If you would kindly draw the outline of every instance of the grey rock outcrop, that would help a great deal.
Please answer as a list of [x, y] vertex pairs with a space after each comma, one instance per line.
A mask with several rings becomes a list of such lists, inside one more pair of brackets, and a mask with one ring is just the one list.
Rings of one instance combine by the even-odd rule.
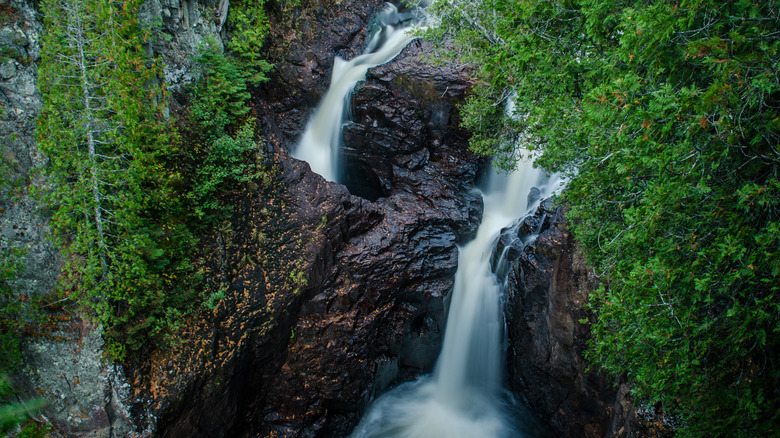
[[[36, 120], [43, 106], [41, 95], [36, 86], [41, 36], [44, 31], [39, 15], [31, 3], [17, 0], [2, 4], [6, 16], [0, 24], [0, 45], [4, 57], [0, 59], [0, 135], [3, 158], [10, 167], [4, 177], [11, 181], [9, 187], [3, 189], [0, 211], [0, 248], [21, 248], [25, 251], [21, 271], [12, 284], [15, 293], [26, 301], [32, 296], [47, 297], [54, 291], [59, 276], [60, 254], [49, 236], [49, 224], [46, 209], [30, 192], [30, 187], [44, 187], [46, 182], [38, 171], [47, 164], [47, 159], [36, 147], [35, 134]], [[41, 397], [47, 401], [40, 420], [53, 424], [55, 435], [101, 437], [117, 436], [130, 437], [151, 435], [155, 421], [137, 404], [121, 366], [106, 364], [100, 327], [91, 326], [78, 315], [67, 314], [57, 318], [60, 322], [40, 333], [27, 339], [23, 346], [24, 367], [12, 377], [14, 387], [21, 391], [19, 398]], [[167, 32], [170, 38], [164, 37], [152, 49], [166, 61], [166, 79], [175, 87], [192, 79], [191, 61], [201, 40], [213, 36], [219, 41], [213, 20], [202, 17], [201, 12], [211, 7], [191, 1], [161, 5], [155, 0], [147, 2], [145, 19], [161, 23], [160, 32]]]
[[122, 437], [135, 438], [149, 436], [154, 424], [153, 419], [145, 417], [137, 411], [132, 414], [134, 398], [121, 366], [107, 364], [103, 358], [103, 341], [99, 329], [74, 319], [67, 326], [63, 323], [57, 332], [49, 333], [46, 339], [32, 340], [25, 345], [25, 367], [23, 371], [27, 377], [22, 385], [30, 392], [46, 399], [47, 403], [43, 417], [53, 425], [55, 434], [70, 437], [88, 436], [93, 437]]
[[41, 213], [39, 203], [29, 194], [29, 188], [41, 182], [32, 172], [45, 164], [46, 160], [35, 146], [35, 133], [36, 119], [42, 107], [41, 94], [36, 90], [37, 62], [40, 56], [39, 40], [43, 29], [37, 20], [35, 10], [25, 2], [9, 4], [12, 14], [12, 19], [0, 25], [0, 46], [5, 54], [0, 71], [0, 101], [2, 105], [0, 116], [0, 137], [2, 141], [3, 161], [8, 164], [7, 174], [3, 176], [11, 182], [3, 189], [2, 206], [0, 213], [0, 231], [3, 247], [23, 248], [26, 252], [21, 275], [12, 286], [21, 295], [29, 296], [52, 289], [57, 277], [57, 253], [45, 238], [48, 230], [48, 221]]
[[170, 90], [178, 91], [198, 78], [200, 74], [194, 61], [202, 45], [208, 41], [214, 41], [219, 47], [223, 47], [223, 33], [219, 27], [215, 11], [218, 5], [218, 0], [146, 0], [141, 9], [141, 19], [149, 25], [153, 31], [153, 39], [150, 44], [150, 55], [160, 55], [163, 63], [163, 77]]

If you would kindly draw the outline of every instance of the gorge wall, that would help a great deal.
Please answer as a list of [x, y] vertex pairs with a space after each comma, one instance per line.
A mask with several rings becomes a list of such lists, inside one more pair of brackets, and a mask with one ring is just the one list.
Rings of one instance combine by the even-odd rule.
[[[0, 126], [4, 160], [11, 167], [5, 176], [12, 182], [3, 192], [0, 214], [0, 249], [19, 248], [24, 250], [20, 272], [10, 285], [21, 301], [28, 302], [34, 297], [43, 297], [44, 310], [53, 314], [45, 327], [28, 334], [23, 345], [24, 366], [11, 377], [14, 388], [20, 391], [19, 398], [41, 397], [48, 403], [38, 420], [52, 424], [56, 436], [147, 436], [155, 429], [155, 417], [135, 397], [122, 367], [107, 364], [104, 360], [100, 330], [81, 315], [70, 310], [60, 311], [62, 300], [53, 294], [59, 275], [61, 256], [49, 234], [48, 212], [33, 192], [48, 184], [39, 171], [48, 161], [36, 147], [35, 131], [36, 119], [42, 108], [41, 94], [37, 88], [37, 68], [40, 61], [40, 39], [44, 31], [36, 1], [11, 0], [0, 2], [0, 46], [3, 50], [0, 60], [0, 99], [3, 105]], [[212, 17], [215, 4], [199, 1], [174, 1], [163, 4], [150, 0], [141, 13], [142, 20], [159, 22], [158, 32], [166, 35], [146, 47], [150, 54], [161, 55], [166, 65], [165, 80], [175, 89], [192, 81], [198, 75], [191, 66], [200, 42], [210, 37], [221, 42], [220, 34]]]
[[[651, 406], [635, 406], [626, 381], [609, 379], [596, 365], [590, 367], [583, 355], [591, 336], [589, 318], [594, 317], [587, 309], [588, 294], [599, 286], [599, 280], [569, 231], [563, 208], [548, 200], [543, 202], [535, 213], [523, 220], [516, 233], [521, 238], [538, 233], [538, 237], [526, 246], [514, 248], [516, 259], [510, 272], [506, 303], [506, 314], [509, 346], [507, 356], [509, 385], [539, 417], [544, 419], [556, 436], [591, 438], [602, 437], [656, 437], [671, 436], [670, 429], [665, 425], [662, 413]], [[502, 236], [501, 243], [512, 242], [507, 236]]]
[[[208, 237], [211, 273], [227, 278], [230, 286], [215, 309], [186, 319], [174, 348], [153, 351], [142, 360], [120, 366], [103, 362], [100, 332], [79, 315], [70, 315], [47, 335], [30, 338], [25, 345], [26, 365], [13, 381], [25, 396], [43, 396], [49, 403], [43, 414], [59, 436], [272, 437], [345, 436], [357, 422], [367, 403], [394, 383], [431, 370], [440, 347], [447, 302], [457, 266], [458, 246], [474, 235], [481, 216], [482, 200], [475, 188], [482, 163], [467, 151], [468, 133], [459, 129], [457, 106], [469, 89], [468, 71], [450, 66], [434, 67], [423, 62], [433, 47], [417, 40], [389, 64], [373, 69], [351, 97], [352, 123], [345, 127], [346, 186], [327, 182], [288, 154], [328, 84], [334, 56], [353, 57], [360, 51], [368, 33], [371, 14], [381, 1], [342, 0], [337, 7], [327, 1], [309, 0], [287, 17], [278, 1], [267, 4], [274, 21], [269, 56], [275, 65], [270, 82], [254, 90], [254, 103], [269, 158], [276, 169], [271, 181], [242, 193], [228, 228]], [[509, 301], [511, 382], [514, 388], [563, 436], [622, 436], [631, 416], [623, 385], [617, 397], [603, 376], [584, 374], [581, 353], [588, 330], [580, 322], [585, 291], [594, 283], [566, 231], [561, 214], [547, 205], [545, 232], [516, 265]], [[46, 237], [46, 213], [28, 193], [28, 187], [45, 184], [33, 171], [47, 162], [35, 148], [34, 126], [42, 102], [35, 86], [41, 27], [35, 8], [23, 2], [12, 3], [14, 19], [2, 22], [0, 41], [20, 54], [0, 63], [0, 97], [5, 103], [0, 132], [20, 183], [3, 197], [2, 244], [27, 247], [24, 274], [14, 283], [20, 294], [49, 294], [56, 284], [60, 253]], [[192, 61], [200, 42], [210, 37], [221, 43], [225, 35], [216, 14], [220, 4], [209, 0], [149, 0], [142, 11], [146, 20], [162, 22], [159, 32], [167, 35], [146, 47], [165, 61], [165, 80], [177, 92], [197, 77]]]
[[[355, 121], [348, 129], [347, 146], [350, 153], [367, 163], [384, 162], [383, 172], [367, 166], [365, 170], [383, 178], [382, 195], [373, 202], [349, 193], [344, 185], [327, 182], [280, 149], [274, 158], [280, 169], [276, 193], [268, 198], [249, 193], [232, 227], [236, 232], [224, 254], [233, 285], [212, 316], [193, 333], [181, 354], [173, 357], [162, 352], [138, 373], [138, 386], [156, 389], [143, 395], [161, 416], [158, 432], [164, 436], [345, 436], [357, 422], [367, 402], [393, 382], [431, 370], [439, 350], [445, 304], [457, 265], [457, 244], [475, 232], [481, 213], [481, 198], [472, 188], [479, 168], [466, 148], [467, 135], [457, 129], [455, 104], [468, 86], [467, 71], [437, 69], [419, 62], [428, 47], [417, 41], [387, 66], [377, 68], [355, 92], [352, 102]], [[305, 112], [288, 95], [282, 103], [265, 96], [258, 103], [270, 134], [272, 151], [292, 143], [296, 114]], [[280, 68], [278, 74], [313, 74], [308, 68]], [[386, 138], [383, 150], [369, 148], [370, 138]], [[299, 273], [303, 281], [290, 281], [290, 273]], [[245, 262], [273, 258], [270, 264]], [[257, 230], [266, 236], [257, 240]]]
[[[2, 106], [0, 125], [3, 159], [10, 167], [4, 175], [11, 183], [3, 189], [0, 212], [0, 245], [2, 249], [21, 248], [24, 252], [19, 273], [10, 286], [21, 302], [28, 302], [35, 297], [44, 297], [44, 306], [57, 306], [56, 298], [48, 298], [55, 288], [59, 276], [60, 255], [49, 236], [47, 213], [32, 191], [47, 184], [38, 171], [48, 160], [36, 149], [35, 134], [36, 119], [42, 107], [41, 95], [36, 88], [37, 66], [40, 59], [40, 40], [43, 30], [38, 13], [32, 5], [23, 1], [0, 2], [0, 46], [3, 50], [0, 66], [0, 99]], [[130, 431], [135, 429], [121, 400], [128, 395], [128, 385], [123, 381], [121, 368], [106, 365], [102, 360], [102, 339], [99, 333], [77, 315], [65, 315], [64, 319], [44, 331], [31, 333], [23, 346], [24, 363], [22, 369], [10, 377], [21, 398], [44, 397], [48, 404], [41, 420], [50, 422], [61, 435], [74, 436], [97, 431], [107, 436], [113, 428], [115, 434], [130, 436]]]

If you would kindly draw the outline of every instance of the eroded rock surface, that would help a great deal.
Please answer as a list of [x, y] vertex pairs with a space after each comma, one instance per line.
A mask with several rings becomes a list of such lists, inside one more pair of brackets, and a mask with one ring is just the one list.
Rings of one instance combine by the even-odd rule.
[[[440, 349], [446, 298], [452, 287], [457, 266], [457, 244], [475, 232], [482, 210], [481, 198], [473, 189], [478, 167], [466, 148], [466, 135], [457, 129], [454, 105], [468, 85], [465, 72], [438, 69], [423, 62], [426, 44], [413, 43], [396, 59], [371, 71], [368, 80], [356, 88], [352, 102], [355, 121], [345, 129], [345, 153], [361, 157], [364, 174], [381, 175], [386, 183], [375, 203], [352, 195], [353, 201], [372, 209], [379, 220], [370, 229], [345, 241], [343, 246], [334, 248], [332, 268], [321, 285], [308, 289], [311, 298], [304, 303], [282, 374], [273, 381], [265, 431], [282, 434], [303, 416], [322, 429], [324, 436], [343, 436], [351, 430], [368, 401], [385, 390], [391, 382], [431, 370]], [[292, 403], [286, 397], [290, 394], [298, 394]], [[429, 90], [428, 94], [417, 94], [418, 90]]]
[[[442, 70], [421, 62], [427, 46], [416, 42], [388, 65], [376, 69], [354, 95], [356, 122], [350, 126], [367, 138], [347, 145], [367, 163], [366, 171], [387, 178], [387, 188], [373, 201], [350, 193], [344, 185], [324, 181], [304, 163], [288, 157], [284, 149], [291, 147], [326, 85], [333, 56], [354, 56], [365, 36], [365, 26], [358, 25], [370, 15], [366, 6], [354, 4], [323, 13], [289, 43], [293, 45], [312, 42], [300, 61], [286, 59], [277, 66], [265, 93], [255, 102], [279, 170], [273, 196], [247, 192], [238, 198], [239, 208], [230, 228], [232, 232], [215, 238], [214, 269], [231, 281], [225, 297], [205, 321], [193, 321], [183, 336], [187, 341], [175, 352], [158, 352], [131, 373], [138, 395], [158, 418], [159, 435], [172, 437], [219, 436], [309, 437], [346, 435], [357, 422], [368, 401], [398, 379], [406, 379], [431, 370], [440, 347], [445, 304], [457, 266], [457, 244], [475, 232], [482, 210], [481, 197], [472, 189], [479, 166], [466, 148], [466, 134], [456, 128], [455, 105], [468, 86], [466, 72]], [[390, 130], [406, 132], [382, 144], [381, 148], [372, 148], [373, 140], [387, 135]], [[325, 37], [343, 41], [344, 46], [323, 50]], [[297, 93], [283, 94], [286, 87], [296, 87]], [[326, 22], [339, 30], [319, 29]], [[376, 125], [369, 113], [385, 122]]]
[[302, 2], [302, 6], [289, 11], [281, 10], [279, 2], [273, 2], [272, 15], [278, 24], [272, 27], [271, 41], [275, 44], [269, 48], [269, 61], [274, 63], [274, 67], [269, 73], [270, 81], [259, 87], [255, 103], [264, 132], [269, 141], [269, 148], [278, 151], [291, 149], [298, 140], [311, 114], [329, 86], [335, 56], [350, 59], [362, 52], [374, 12], [384, 2], [380, 0], [357, 1], [344, 0], [336, 4], [326, 0], [311, 0]]
[[[460, 121], [456, 105], [463, 97], [470, 84], [467, 69], [444, 66], [433, 67], [423, 61], [434, 48], [428, 43], [416, 39], [392, 63], [369, 70], [367, 82], [358, 85], [352, 101], [353, 122], [344, 128], [343, 160], [345, 170], [344, 181], [353, 193], [372, 198], [384, 197], [398, 191], [422, 193], [430, 189], [433, 198], [447, 198], [436, 193], [436, 187], [428, 187], [428, 182], [437, 178], [430, 170], [437, 167], [448, 174], [448, 160], [454, 164], [452, 145], [464, 145], [469, 134], [457, 128]], [[464, 198], [473, 203], [475, 212], [481, 211], [481, 202], [475, 192]], [[449, 178], [456, 183], [448, 188], [453, 191], [468, 192], [470, 188]], [[476, 224], [466, 234], [471, 235], [476, 232]], [[473, 184], [473, 178], [461, 178], [469, 184]]]
[[589, 292], [598, 287], [598, 280], [569, 232], [563, 209], [546, 200], [534, 215], [525, 219], [515, 234], [523, 240], [538, 230], [539, 236], [524, 247], [508, 236], [502, 236], [499, 243], [512, 246], [517, 258], [510, 273], [506, 310], [509, 339], [507, 363], [511, 389], [519, 393], [530, 407], [549, 424], [556, 436], [580, 438], [665, 436], [652, 409], [641, 409], [641, 414], [633, 404], [626, 382], [614, 382], [596, 368], [588, 371], [583, 353], [591, 336], [586, 307]]

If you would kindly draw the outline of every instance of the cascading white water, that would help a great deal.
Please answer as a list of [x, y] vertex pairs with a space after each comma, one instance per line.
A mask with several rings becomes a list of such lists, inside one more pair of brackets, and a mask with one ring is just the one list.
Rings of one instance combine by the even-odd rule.
[[378, 23], [382, 26], [380, 31], [376, 32], [368, 45], [365, 53], [349, 61], [335, 57], [330, 86], [311, 119], [297, 147], [292, 155], [296, 158], [307, 161], [313, 170], [329, 181], [336, 181], [339, 174], [338, 170], [341, 131], [345, 106], [356, 83], [364, 79], [369, 68], [386, 63], [399, 54], [402, 49], [413, 39], [406, 24], [412, 20], [409, 14], [400, 14], [396, 6], [385, 2], [377, 18]]
[[[460, 250], [459, 266], [442, 351], [433, 375], [399, 386], [376, 400], [351, 436], [357, 438], [498, 438], [536, 437], [533, 422], [510, 410], [501, 392], [503, 320], [501, 305], [502, 282], [491, 272], [490, 261], [493, 244], [500, 230], [536, 206], [538, 200], [529, 205], [529, 193], [535, 184], [543, 197], [550, 195], [558, 181], [547, 181], [541, 172], [533, 168], [531, 158], [519, 163], [518, 170], [508, 176], [493, 175], [489, 190], [484, 194], [485, 208], [482, 223], [474, 240]], [[308, 162], [313, 170], [329, 181], [335, 181], [339, 177], [338, 158], [345, 106], [356, 83], [364, 79], [368, 69], [387, 62], [397, 55], [412, 39], [407, 29], [412, 16], [400, 13], [394, 5], [386, 3], [377, 18], [382, 28], [372, 38], [365, 53], [349, 61], [335, 58], [330, 87], [310, 120], [293, 156]]]
[[542, 172], [532, 167], [532, 159], [528, 158], [520, 162], [517, 170], [510, 175], [492, 175], [488, 191], [484, 194], [485, 206], [483, 218], [475, 239], [460, 249], [459, 265], [442, 350], [433, 375], [398, 387], [377, 399], [352, 434], [351, 438], [500, 438], [535, 437], [538, 433], [531, 420], [516, 412], [510, 412], [501, 392], [502, 364], [502, 350], [504, 327], [501, 307], [502, 279], [497, 278], [490, 269], [490, 261], [493, 245], [501, 229], [538, 206], [540, 196], [529, 202], [532, 188], [537, 187], [541, 198], [549, 196], [560, 186], [560, 180], [546, 178]]

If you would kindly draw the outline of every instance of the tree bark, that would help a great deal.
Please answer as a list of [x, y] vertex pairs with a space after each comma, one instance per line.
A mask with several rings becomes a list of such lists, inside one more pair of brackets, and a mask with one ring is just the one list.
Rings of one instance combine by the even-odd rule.
[[82, 96], [84, 107], [84, 127], [87, 138], [88, 154], [90, 163], [91, 188], [94, 205], [94, 218], [97, 232], [99, 253], [99, 260], [101, 267], [101, 281], [106, 280], [108, 271], [107, 260], [107, 249], [105, 241], [101, 204], [101, 196], [99, 184], [97, 155], [93, 116], [91, 106], [91, 97], [90, 92], [92, 88], [88, 77], [87, 62], [84, 49], [85, 29], [81, 18], [78, 1], [72, 3], [71, 8], [65, 8], [69, 12], [71, 23], [75, 28], [71, 35], [78, 51], [78, 67], [81, 80]]

